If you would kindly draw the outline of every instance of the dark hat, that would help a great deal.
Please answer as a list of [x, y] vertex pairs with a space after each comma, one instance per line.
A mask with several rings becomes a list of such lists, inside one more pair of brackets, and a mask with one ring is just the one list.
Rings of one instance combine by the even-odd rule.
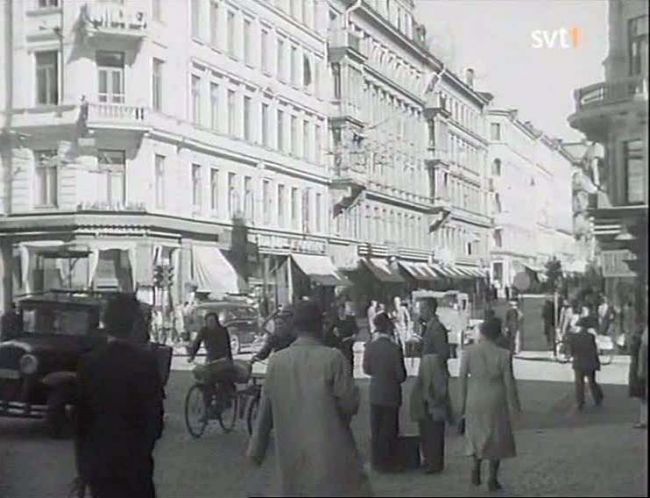
[[373, 323], [379, 333], [392, 333], [394, 329], [394, 326], [393, 322], [386, 312], [382, 312], [375, 316]]
[[293, 315], [295, 328], [308, 331], [320, 331], [322, 320], [322, 313], [320, 308], [316, 302], [307, 300], [298, 302], [295, 306]]

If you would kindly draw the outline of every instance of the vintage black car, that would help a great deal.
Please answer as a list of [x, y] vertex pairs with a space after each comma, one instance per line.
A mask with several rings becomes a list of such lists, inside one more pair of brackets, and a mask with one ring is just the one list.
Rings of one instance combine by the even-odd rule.
[[[107, 337], [101, 328], [100, 321], [104, 307], [111, 293], [101, 293], [49, 291], [41, 294], [24, 297], [18, 301], [22, 317], [23, 327], [16, 337], [0, 343], [0, 417], [45, 418], [52, 437], [61, 435], [68, 421], [69, 408], [74, 404], [75, 374], [81, 356], [107, 341]], [[159, 345], [149, 344], [145, 347], [154, 348], [158, 355], [164, 382], [168, 378], [171, 361], [171, 348]]]
[[205, 301], [198, 304], [192, 309], [187, 318], [187, 330], [192, 340], [205, 322], [205, 316], [210, 313], [214, 313], [218, 315], [221, 324], [228, 328], [231, 339], [231, 349], [233, 354], [253, 351], [261, 345], [262, 338], [259, 313], [255, 307], [241, 300], [231, 299], [218, 301]]

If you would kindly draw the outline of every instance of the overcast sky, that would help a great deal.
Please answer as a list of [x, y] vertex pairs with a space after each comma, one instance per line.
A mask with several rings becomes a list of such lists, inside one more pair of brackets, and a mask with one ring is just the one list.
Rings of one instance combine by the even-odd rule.
[[[433, 37], [434, 51], [451, 60], [457, 71], [472, 66], [476, 72], [475, 88], [493, 93], [496, 98], [495, 104], [504, 108], [519, 108], [520, 118], [529, 121], [550, 135], [567, 140], [579, 140], [582, 136], [567, 125], [567, 116], [574, 111], [573, 90], [604, 80], [603, 61], [607, 54], [607, 24], [608, 2], [604, 0], [416, 0], [416, 14], [418, 21], [427, 25], [427, 35]], [[556, 34], [555, 48], [533, 48], [533, 31], [546, 30], [546, 39], [550, 42], [554, 31], [564, 28], [568, 30], [576, 26], [584, 33], [579, 47], [561, 48]], [[572, 40], [568, 35], [567, 39], [570, 44]]]

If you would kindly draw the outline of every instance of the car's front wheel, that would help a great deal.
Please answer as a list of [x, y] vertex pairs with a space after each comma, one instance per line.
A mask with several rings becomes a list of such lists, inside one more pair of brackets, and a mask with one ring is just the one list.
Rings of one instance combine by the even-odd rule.
[[49, 392], [47, 400], [46, 421], [48, 432], [52, 438], [60, 438], [64, 436], [68, 424], [68, 420], [66, 412], [66, 408], [67, 396], [63, 389], [58, 389], [54, 388]]
[[235, 355], [239, 354], [241, 349], [241, 345], [239, 337], [235, 334], [231, 334], [230, 336], [231, 352], [234, 356]]

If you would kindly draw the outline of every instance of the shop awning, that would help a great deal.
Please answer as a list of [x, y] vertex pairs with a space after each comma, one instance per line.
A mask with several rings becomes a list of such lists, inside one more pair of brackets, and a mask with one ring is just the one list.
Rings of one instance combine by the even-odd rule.
[[301, 270], [311, 279], [318, 284], [324, 286], [341, 286], [350, 285], [349, 280], [339, 274], [330, 257], [318, 255], [292, 254], [292, 259]]
[[478, 268], [474, 267], [457, 267], [457, 269], [462, 271], [463, 272], [467, 275], [473, 278], [484, 277], [484, 273]]
[[197, 286], [197, 291], [223, 295], [229, 293], [233, 294], [239, 292], [238, 280], [238, 276], [234, 268], [217, 247], [203, 246], [194, 246], [192, 249], [192, 264], [193, 278]]
[[427, 263], [421, 262], [412, 262], [400, 261], [399, 263], [406, 272], [415, 279], [421, 281], [433, 281], [437, 279], [435, 272]]
[[455, 275], [449, 271], [448, 271], [446, 267], [439, 264], [432, 264], [434, 265], [430, 265], [439, 277], [447, 278], [451, 278]]
[[386, 283], [405, 283], [404, 279], [393, 269], [389, 265], [387, 260], [378, 258], [362, 259], [366, 266], [375, 276], [379, 281]]

